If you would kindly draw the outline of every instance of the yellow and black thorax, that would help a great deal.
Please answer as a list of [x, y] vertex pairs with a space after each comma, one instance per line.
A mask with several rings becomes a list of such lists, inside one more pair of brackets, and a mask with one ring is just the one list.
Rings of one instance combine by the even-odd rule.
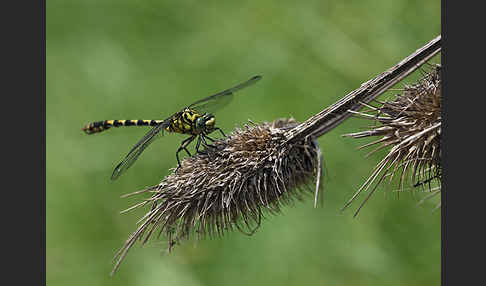
[[169, 119], [168, 126], [164, 129], [168, 132], [173, 132], [177, 133], [184, 134], [198, 135], [202, 133], [207, 134], [212, 132], [214, 128], [215, 124], [215, 118], [212, 114], [208, 113], [202, 114], [195, 110], [190, 108], [186, 108], [182, 111], [177, 113]]

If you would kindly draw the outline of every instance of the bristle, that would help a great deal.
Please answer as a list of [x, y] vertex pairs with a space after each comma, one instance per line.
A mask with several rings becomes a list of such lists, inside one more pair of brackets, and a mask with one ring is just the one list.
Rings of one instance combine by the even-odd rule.
[[303, 198], [304, 193], [313, 193], [312, 188], [305, 187], [320, 173], [319, 148], [316, 142], [310, 138], [286, 145], [285, 131], [297, 125], [294, 119], [280, 119], [271, 123], [249, 124], [240, 129], [236, 129], [227, 138], [214, 141], [215, 149], [206, 149], [204, 153], [185, 158], [179, 169], [166, 177], [158, 186], [149, 188], [146, 191], [154, 194], [146, 201], [151, 204], [150, 211], [145, 215], [139, 228], [126, 242], [115, 257], [117, 259], [113, 274], [134, 242], [144, 236], [145, 243], [156, 229], [169, 239], [169, 250], [181, 240], [189, 238], [191, 234], [197, 234], [197, 238], [208, 236], [221, 236], [228, 231], [238, 230], [249, 235], [253, 234], [258, 228], [265, 213], [278, 214], [282, 206]]
[[[361, 147], [377, 146], [371, 153], [385, 147], [391, 147], [390, 151], [376, 167], [369, 178], [348, 202], [344, 208], [350, 205], [359, 194], [363, 191], [371, 190], [355, 214], [356, 215], [371, 195], [387, 176], [391, 182], [394, 174], [399, 173], [398, 190], [403, 192], [408, 173], [411, 188], [421, 187], [425, 190], [435, 194], [440, 193], [441, 169], [440, 135], [441, 131], [441, 65], [432, 65], [422, 78], [415, 84], [404, 88], [401, 94], [397, 94], [393, 100], [384, 102], [378, 107], [369, 107], [369, 113], [359, 112], [354, 112], [362, 117], [376, 121], [378, 124], [370, 130], [343, 135], [355, 138], [360, 138], [374, 136], [382, 137]], [[437, 183], [432, 184], [433, 180]]]

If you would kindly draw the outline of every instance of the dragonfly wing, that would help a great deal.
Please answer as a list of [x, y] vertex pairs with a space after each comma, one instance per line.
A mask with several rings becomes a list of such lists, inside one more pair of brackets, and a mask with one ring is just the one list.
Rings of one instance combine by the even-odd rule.
[[197, 101], [187, 107], [196, 110], [200, 112], [206, 112], [211, 113], [220, 108], [226, 105], [231, 101], [233, 97], [233, 93], [237, 91], [247, 87], [255, 83], [263, 77], [259, 75], [257, 75], [244, 82], [237, 85], [233, 87], [212, 95]]
[[159, 137], [158, 134], [162, 135], [164, 129], [170, 124], [168, 119], [162, 123], [154, 127], [134, 146], [127, 155], [115, 168], [110, 179], [115, 180], [132, 165], [138, 158], [145, 148], [151, 144], [155, 139]]
[[227, 94], [222, 94], [218, 97], [213, 98], [197, 105], [192, 105], [188, 108], [198, 111], [200, 113], [213, 113], [217, 110], [221, 109], [222, 108], [231, 102], [234, 96], [232, 92]]

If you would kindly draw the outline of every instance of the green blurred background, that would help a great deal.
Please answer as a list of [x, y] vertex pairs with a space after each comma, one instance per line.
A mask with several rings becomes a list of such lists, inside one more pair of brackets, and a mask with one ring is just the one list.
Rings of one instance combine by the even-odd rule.
[[367, 177], [383, 153], [364, 159], [367, 150], [357, 150], [366, 140], [342, 138], [341, 134], [362, 130], [371, 122], [351, 118], [319, 140], [325, 159], [324, 205], [314, 210], [312, 196], [292, 206], [285, 207], [280, 215], [268, 217], [252, 238], [237, 232], [229, 233], [221, 239], [188, 240], [167, 255], [165, 239], [153, 240], [143, 247], [136, 243], [114, 277], [109, 276], [112, 256], [136, 227], [136, 222], [146, 210], [140, 210], [122, 215], [118, 213], [144, 197], [121, 199], [121, 195], [158, 183], [176, 164], [174, 153], [184, 135], [166, 136], [148, 148], [134, 166], [117, 181], [109, 181], [112, 169], [147, 130], [142, 128], [115, 129], [99, 135], [86, 136], [80, 128], [90, 121], [109, 119], [162, 119], [189, 103], [259, 74], [264, 78], [255, 85], [237, 94], [231, 104], [216, 114], [218, 125], [228, 133], [249, 120], [259, 122], [292, 116], [301, 121], [318, 112], [364, 82], [392, 66], [440, 33], [440, 1], [374, 0], [370, 1], [169, 1], [52, 0], [47, 2], [46, 101], [47, 117], [46, 249], [47, 285], [405, 285], [440, 285], [440, 211], [433, 211], [436, 201], [416, 205], [425, 194], [406, 193], [397, 198], [396, 194], [379, 189], [355, 220], [352, 216], [364, 196], [341, 214], [340, 209]]

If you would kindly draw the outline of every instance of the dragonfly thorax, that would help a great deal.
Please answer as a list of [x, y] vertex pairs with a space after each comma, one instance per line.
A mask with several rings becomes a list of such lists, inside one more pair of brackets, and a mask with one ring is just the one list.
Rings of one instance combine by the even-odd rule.
[[200, 113], [194, 109], [186, 108], [181, 112], [172, 117], [169, 122], [165, 129], [166, 131], [184, 134], [198, 135], [201, 134], [208, 134], [214, 131], [215, 127], [215, 118], [213, 114], [207, 113]]

